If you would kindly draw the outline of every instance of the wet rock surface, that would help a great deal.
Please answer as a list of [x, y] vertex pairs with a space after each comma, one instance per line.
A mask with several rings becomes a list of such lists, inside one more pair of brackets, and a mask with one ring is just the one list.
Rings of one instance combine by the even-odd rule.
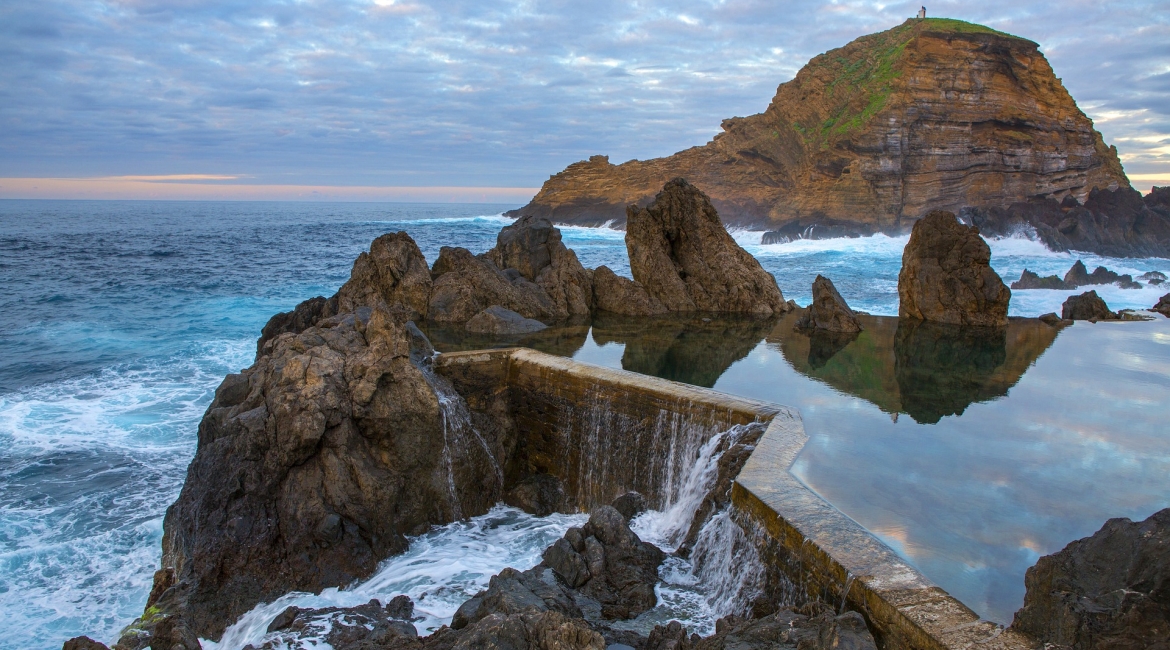
[[795, 327], [802, 330], [815, 330], [838, 333], [854, 333], [862, 331], [862, 327], [856, 316], [836, 289], [831, 280], [818, 274], [812, 285], [812, 302], [798, 321]]
[[765, 617], [752, 619], [733, 616], [725, 617], [717, 622], [715, 634], [707, 637], [688, 636], [685, 628], [676, 621], [658, 626], [651, 632], [642, 650], [776, 650], [786, 648], [801, 650], [876, 650], [877, 646], [861, 615], [855, 612], [846, 612], [838, 616], [823, 606], [812, 605], [802, 609], [803, 614], [788, 610], [781, 610]]
[[542, 322], [524, 317], [517, 313], [499, 306], [491, 306], [472, 317], [465, 326], [469, 332], [484, 334], [497, 335], [525, 334], [540, 331], [548, 327]]
[[563, 510], [567, 504], [564, 487], [561, 480], [549, 474], [539, 474], [525, 478], [504, 495], [504, 502], [508, 505], [519, 508], [527, 513], [539, 516], [544, 516]]
[[990, 249], [976, 228], [961, 224], [951, 212], [934, 211], [915, 224], [910, 239], [905, 248], [898, 283], [900, 317], [957, 325], [990, 326], [1001, 327], [1007, 325], [1007, 311], [1011, 293], [990, 265]]
[[1116, 320], [1120, 317], [1110, 310], [1104, 300], [1099, 297], [1094, 289], [1076, 296], [1070, 296], [1062, 305], [1062, 318], [1069, 320], [1087, 320], [1091, 321], [1106, 320]]
[[1024, 289], [1060, 289], [1075, 288], [1075, 286], [1069, 286], [1059, 277], [1055, 275], [1042, 277], [1028, 269], [1024, 269], [1019, 280], [1013, 282], [1010, 286], [1011, 290]]
[[629, 206], [626, 239], [633, 279], [639, 282], [670, 311], [679, 312], [695, 311], [749, 313], [767, 316], [786, 312], [788, 308], [774, 279], [753, 256], [741, 248], [727, 232], [706, 195], [683, 179], [677, 178], [668, 182], [648, 207]]
[[1071, 543], [1059, 552], [1041, 558], [1025, 575], [1027, 589], [1023, 608], [1016, 613], [1012, 628], [1029, 634], [1052, 649], [1094, 650], [1107, 648], [1115, 650], [1160, 649], [1170, 648], [1170, 509], [1165, 509], [1140, 522], [1123, 519], [1111, 519], [1094, 535]]
[[1151, 309], [1151, 310], [1162, 314], [1170, 318], [1170, 293], [1167, 294], [1162, 296], [1159, 300]]
[[664, 314], [669, 312], [659, 299], [651, 295], [641, 283], [617, 275], [606, 266], [601, 266], [594, 270], [594, 290], [595, 308], [611, 313], [632, 316], [650, 316]]
[[290, 607], [277, 616], [267, 629], [268, 634], [274, 636], [260, 646], [246, 646], [255, 650], [275, 650], [292, 647], [311, 646], [323, 642], [327, 643], [335, 650], [372, 650], [376, 648], [396, 649], [422, 647], [417, 643], [418, 633], [412, 622], [413, 604], [407, 596], [397, 596], [384, 608], [376, 598], [365, 605], [347, 608], [333, 607], [313, 609]]

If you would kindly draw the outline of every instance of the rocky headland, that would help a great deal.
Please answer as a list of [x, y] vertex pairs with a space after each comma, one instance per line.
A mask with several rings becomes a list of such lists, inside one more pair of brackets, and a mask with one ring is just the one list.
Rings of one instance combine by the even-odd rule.
[[1057, 78], [1036, 43], [978, 25], [947, 19], [920, 19], [862, 38], [813, 58], [792, 80], [781, 84], [764, 113], [723, 120], [722, 131], [709, 142], [663, 158], [612, 164], [606, 156], [594, 156], [550, 177], [530, 203], [511, 214], [541, 216], [559, 223], [624, 226], [627, 205], [648, 206], [661, 186], [671, 178], [684, 177], [708, 195], [726, 223], [769, 230], [764, 242], [908, 232], [915, 221], [934, 209], [955, 212], [990, 236], [1032, 231], [1053, 250], [1081, 250], [1120, 256], [1166, 255], [1170, 245], [1170, 188], [1161, 188], [1144, 197], [1130, 187], [1114, 147], [1108, 146]]

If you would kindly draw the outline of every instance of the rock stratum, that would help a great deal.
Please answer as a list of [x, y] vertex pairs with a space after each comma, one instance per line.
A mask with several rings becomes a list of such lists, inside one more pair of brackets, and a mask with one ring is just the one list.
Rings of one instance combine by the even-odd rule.
[[571, 165], [549, 178], [529, 204], [513, 213], [580, 225], [625, 224], [627, 205], [648, 206], [665, 181], [683, 176], [709, 196], [726, 224], [772, 229], [773, 240], [906, 232], [917, 218], [933, 210], [977, 210], [982, 231], [994, 235], [992, 226], [1034, 225], [1049, 247], [1143, 255], [1170, 249], [1170, 206], [1152, 193], [1145, 201], [1128, 183], [1115, 148], [1108, 145], [1059, 80], [1036, 43], [978, 25], [947, 19], [912, 19], [890, 30], [866, 36], [814, 58], [790, 81], [781, 84], [764, 113], [723, 120], [723, 131], [709, 142], [666, 157], [613, 164], [601, 154]]

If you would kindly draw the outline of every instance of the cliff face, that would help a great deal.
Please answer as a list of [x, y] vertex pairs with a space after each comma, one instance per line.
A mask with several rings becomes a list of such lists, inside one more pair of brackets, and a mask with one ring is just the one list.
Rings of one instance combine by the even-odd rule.
[[851, 234], [902, 232], [928, 210], [1007, 205], [1035, 197], [1074, 197], [1083, 202], [1092, 189], [1129, 188], [1115, 149], [1107, 145], [1055, 75], [1036, 43], [969, 23], [943, 19], [913, 19], [891, 30], [867, 36], [812, 59], [793, 80], [782, 84], [764, 113], [723, 121], [723, 132], [706, 144], [664, 158], [613, 165], [602, 155], [574, 164], [549, 179], [529, 204], [516, 212], [577, 224], [624, 223], [626, 204], [647, 205], [665, 181], [682, 176], [709, 195], [725, 223], [801, 231], [814, 224], [823, 231]]

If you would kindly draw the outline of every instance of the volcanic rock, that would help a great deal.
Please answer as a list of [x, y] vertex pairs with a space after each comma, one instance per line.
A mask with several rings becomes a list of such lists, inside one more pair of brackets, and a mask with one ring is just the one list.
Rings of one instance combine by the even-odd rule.
[[529, 333], [546, 329], [548, 325], [536, 320], [526, 318], [515, 312], [496, 305], [494, 305], [478, 313], [468, 321], [465, 327], [469, 332], [485, 334], [504, 335]]
[[509, 615], [494, 613], [479, 620], [456, 633], [449, 634], [451, 641], [436, 633], [425, 647], [436, 650], [478, 650], [482, 649], [515, 650], [605, 650], [606, 644], [604, 637], [594, 630], [582, 619], [568, 617], [556, 611], [525, 611]]
[[576, 619], [582, 617], [581, 611], [574, 601], [572, 593], [555, 579], [547, 567], [540, 565], [523, 572], [508, 567], [491, 578], [487, 589], [478, 593], [459, 607], [452, 620], [451, 628], [459, 630], [492, 615], [509, 615], [530, 612], [554, 611]]
[[754, 620], [731, 615], [716, 622], [716, 634], [706, 637], [688, 636], [685, 628], [676, 621], [654, 627], [643, 650], [778, 650], [785, 649], [808, 650], [876, 650], [877, 646], [861, 615], [856, 612], [846, 612], [840, 615], [828, 611], [810, 617], [789, 610], [782, 610]]
[[1139, 276], [1138, 279], [1143, 281], [1150, 282], [1156, 281], [1163, 282], [1167, 280], [1166, 274], [1158, 271], [1151, 271]]
[[67, 640], [64, 644], [62, 650], [110, 650], [107, 646], [86, 636], [81, 636]]
[[[432, 349], [401, 308], [394, 312], [380, 305], [328, 318], [298, 334], [285, 333], [268, 342], [256, 364], [224, 382], [199, 426], [197, 450], [181, 494], [164, 519], [163, 570], [156, 575], [160, 593], [152, 603], [165, 614], [180, 613], [182, 626], [202, 638], [216, 638], [225, 626], [254, 605], [292, 591], [313, 591], [345, 585], [370, 574], [382, 558], [407, 548], [406, 537], [466, 514], [485, 512], [499, 497], [494, 461], [482, 447], [452, 439], [454, 495], [448, 485], [448, 464], [443, 461], [444, 422], [437, 393], [442, 383], [427, 368]], [[482, 430], [489, 445], [501, 450], [497, 432]]]
[[626, 239], [633, 277], [670, 311], [734, 312], [768, 315], [785, 313], [788, 308], [774, 279], [751, 254], [741, 248], [727, 232], [706, 195], [683, 179], [677, 178], [667, 183], [648, 208], [629, 206]]
[[355, 259], [350, 278], [339, 290], [337, 297], [337, 312], [352, 312], [361, 307], [373, 307], [380, 303], [390, 305], [401, 304], [408, 308], [412, 319], [419, 319], [426, 315], [432, 280], [426, 260], [414, 240], [404, 231], [380, 236], [372, 242], [368, 253], [363, 252]]
[[427, 311], [428, 319], [438, 322], [466, 322], [488, 307], [499, 306], [531, 319], [549, 323], [563, 315], [544, 290], [514, 269], [510, 274], [500, 270], [487, 256], [474, 256], [465, 248], [443, 247], [431, 270], [434, 280]]
[[1081, 286], [1114, 284], [1124, 289], [1132, 289], [1141, 288], [1140, 284], [1135, 282], [1130, 274], [1121, 275], [1102, 266], [1098, 266], [1090, 275], [1081, 260], [1078, 260], [1065, 275], [1064, 282], [1067, 288], [1077, 288]]
[[1061, 289], [1076, 288], [1066, 284], [1062, 279], [1055, 275], [1042, 277], [1031, 271], [1024, 269], [1019, 280], [1010, 285], [1011, 290], [1024, 289]]
[[521, 481], [507, 492], [504, 497], [505, 504], [519, 508], [527, 513], [542, 517], [559, 511], [565, 506], [566, 498], [564, 487], [560, 479], [548, 474], [536, 474]]
[[934, 211], [916, 223], [904, 251], [898, 284], [900, 317], [958, 325], [1003, 326], [1007, 324], [1007, 311], [1011, 293], [990, 265], [990, 250], [976, 228], [959, 223], [951, 212]]
[[651, 295], [641, 283], [617, 275], [606, 266], [599, 266], [593, 273], [595, 307], [600, 310], [618, 314], [633, 316], [648, 316], [664, 314], [668, 312], [667, 308], [655, 297]]
[[[1086, 285], [1091, 284], [1092, 280], [1083, 262], [1078, 259], [1064, 276], [1064, 283], [1071, 288], [1075, 288]], [[1103, 266], [1098, 268], [1103, 270]]]
[[1081, 650], [1109, 649], [1113, 650], [1170, 649], [1170, 509], [1165, 509], [1138, 523], [1125, 518], [1111, 519], [1094, 535], [1071, 543], [1059, 552], [1041, 558], [1025, 575], [1026, 592], [1024, 606], [1015, 615], [1012, 628], [1031, 635], [1048, 647]]
[[316, 643], [301, 643], [302, 641], [323, 639], [335, 650], [371, 650], [375, 648], [390, 650], [423, 647], [418, 642], [417, 630], [410, 621], [414, 605], [406, 596], [397, 596], [385, 608], [375, 599], [364, 605], [349, 608], [331, 607], [316, 609], [288, 607], [268, 626], [267, 633], [277, 633], [277, 638], [266, 642], [256, 650], [276, 650], [281, 648], [314, 647]]
[[1062, 304], [1062, 318], [1068, 320], [1087, 320], [1091, 321], [1104, 320], [1118, 320], [1118, 315], [1110, 310], [1104, 300], [1099, 297], [1094, 289], [1077, 296], [1071, 296]]
[[1060, 324], [1062, 320], [1058, 315], [1053, 312], [1049, 312], [1038, 317], [1039, 320], [1044, 323], [1051, 326], [1056, 326]]
[[1161, 297], [1156, 305], [1151, 308], [1152, 311], [1158, 312], [1170, 318], [1170, 292]]
[[641, 493], [635, 491], [631, 491], [616, 497], [611, 505], [628, 520], [631, 520], [638, 515], [646, 511], [649, 507], [647, 500]]
[[337, 311], [337, 301], [336, 296], [329, 299], [319, 296], [304, 301], [295, 306], [294, 311], [278, 313], [272, 316], [262, 329], [261, 336], [257, 343], [257, 358], [261, 354], [267, 342], [284, 333], [298, 334], [323, 319], [335, 315]]
[[590, 313], [594, 302], [592, 272], [583, 267], [572, 250], [563, 245], [560, 231], [546, 218], [525, 216], [501, 230], [497, 237], [497, 245], [485, 254], [500, 269], [515, 269], [526, 279], [544, 289], [557, 310], [557, 319], [572, 315], [585, 315]]
[[818, 274], [812, 285], [813, 300], [806, 312], [796, 323], [796, 329], [810, 329], [830, 332], [851, 333], [860, 332], [862, 327], [856, 316], [836, 289], [831, 280]]
[[[963, 21], [923, 18], [862, 38], [813, 58], [792, 80], [780, 85], [768, 108], [760, 114], [723, 120], [723, 132], [709, 142], [664, 158], [612, 165], [606, 156], [594, 156], [550, 177], [532, 201], [514, 214], [543, 216], [561, 223], [596, 225], [609, 221], [620, 226], [626, 205], [648, 206], [663, 182], [682, 176], [706, 192], [728, 225], [756, 226], [813, 237], [906, 232], [913, 220], [933, 209], [1001, 207], [1045, 195], [1062, 221], [1061, 199], [1073, 195], [1073, 205], [1092, 200], [1092, 189], [1131, 191], [1115, 149], [1107, 145], [1055, 75], [1036, 43]], [[1162, 216], [1151, 208], [1142, 221], [1124, 219], [1105, 243], [1132, 246], [1142, 242], [1157, 244]], [[1098, 196], [1102, 212], [1116, 208]]]

